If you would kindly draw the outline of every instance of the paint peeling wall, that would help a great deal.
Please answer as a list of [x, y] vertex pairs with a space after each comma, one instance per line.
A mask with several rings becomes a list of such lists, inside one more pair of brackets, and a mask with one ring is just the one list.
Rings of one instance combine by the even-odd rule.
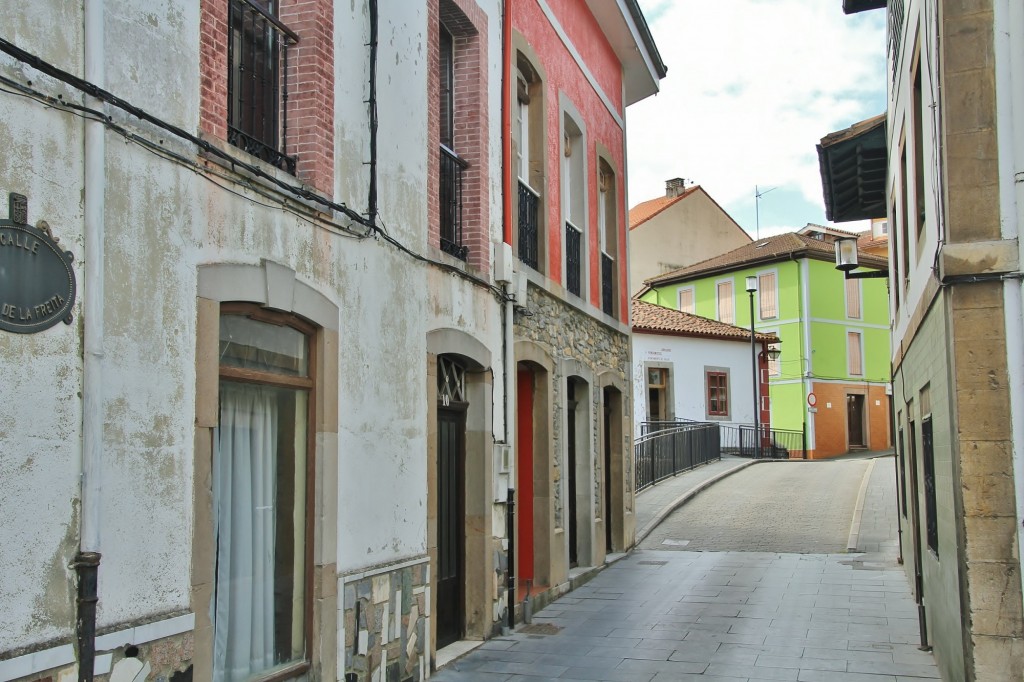
[[[296, 271], [295, 278], [338, 306], [338, 385], [323, 388], [337, 393], [338, 419], [337, 564], [340, 573], [424, 556], [426, 540], [426, 408], [420, 387], [426, 385], [425, 340], [428, 327], [451, 315], [500, 357], [500, 319], [494, 299], [445, 275], [433, 307], [427, 304], [429, 269], [379, 239], [355, 239], [325, 225], [313, 210], [257, 182], [259, 193], [228, 168], [215, 167], [189, 145], [113, 109], [115, 121], [186, 159], [180, 164], [111, 132], [106, 133], [105, 343], [99, 628], [108, 632], [191, 610], [198, 267], [209, 264], [274, 262]], [[0, 527], [0, 552], [0, 660], [71, 641], [74, 621], [73, 576], [68, 567], [78, 547], [82, 405], [82, 294], [90, 285], [83, 274], [83, 122], [80, 116], [2, 91], [0, 97], [1, 191], [27, 195], [30, 220], [46, 219], [74, 257], [80, 292], [73, 324], [23, 336], [0, 332], [5, 371], [0, 393], [7, 415], [0, 423], [0, 478], [5, 481]], [[418, 253], [426, 250], [426, 107], [409, 105], [426, 98], [426, 14], [423, 7], [382, 2], [378, 72], [380, 214], [389, 234]], [[170, 123], [195, 133], [199, 116], [199, 8], [190, 1], [106, 0], [107, 89]], [[367, 3], [335, 2], [335, 199], [365, 211], [369, 168]], [[7, 6], [0, 36], [70, 72], [83, 76], [82, 6], [54, 1]], [[0, 75], [66, 101], [83, 102], [81, 94], [1, 56]], [[500, 194], [495, 186], [489, 208], [493, 225], [499, 225]], [[492, 168], [499, 168], [498, 126], [493, 126]], [[215, 141], [232, 154], [243, 152]]]

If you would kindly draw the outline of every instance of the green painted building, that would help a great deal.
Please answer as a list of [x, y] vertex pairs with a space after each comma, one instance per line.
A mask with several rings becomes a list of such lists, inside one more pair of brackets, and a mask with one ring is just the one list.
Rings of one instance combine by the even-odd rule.
[[[857, 236], [812, 225], [803, 230], [759, 240], [716, 257], [648, 280], [639, 299], [747, 328], [751, 327], [751, 302], [756, 331], [776, 334], [780, 339], [778, 360], [771, 361], [760, 379], [769, 381], [770, 404], [761, 405], [761, 421], [770, 418], [771, 428], [806, 432], [808, 458], [824, 458], [860, 449], [883, 449], [890, 446], [890, 332], [888, 320], [888, 296], [885, 279], [846, 279], [834, 264], [834, 243], [836, 236]], [[868, 269], [885, 269], [886, 260], [861, 252], [860, 264]], [[749, 295], [745, 284], [748, 276], [757, 277], [757, 291]]]

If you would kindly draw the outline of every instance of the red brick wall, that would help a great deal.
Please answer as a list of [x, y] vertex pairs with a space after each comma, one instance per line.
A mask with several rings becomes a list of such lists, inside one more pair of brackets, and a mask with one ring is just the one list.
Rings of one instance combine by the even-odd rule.
[[[279, 19], [299, 36], [299, 43], [289, 48], [288, 91], [288, 129], [284, 147], [287, 155], [298, 156], [297, 177], [325, 194], [333, 194], [334, 160], [333, 129], [334, 104], [333, 3], [329, 0], [283, 0]], [[200, 130], [215, 138], [227, 139], [227, 44], [228, 0], [200, 0]]]
[[439, 23], [443, 22], [453, 37], [455, 70], [454, 111], [454, 151], [469, 164], [463, 173], [463, 244], [469, 248], [468, 263], [479, 270], [488, 271], [490, 262], [489, 173], [489, 122], [487, 93], [488, 83], [487, 16], [473, 0], [429, 0], [428, 5], [428, 221], [428, 240], [431, 245], [440, 246], [439, 181], [439, 111], [440, 107], [439, 48]]

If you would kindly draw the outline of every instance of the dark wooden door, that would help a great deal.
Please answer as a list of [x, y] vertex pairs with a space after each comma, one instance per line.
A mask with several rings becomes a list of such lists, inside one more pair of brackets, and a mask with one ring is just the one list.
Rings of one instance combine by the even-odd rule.
[[517, 578], [520, 583], [534, 579], [534, 472], [533, 441], [534, 433], [533, 418], [535, 375], [530, 369], [519, 369], [517, 377], [517, 425], [516, 444], [518, 449], [517, 456], [517, 494], [518, 502], [516, 512], [518, 531], [518, 541], [516, 545]]
[[604, 450], [604, 465], [603, 469], [604, 477], [603, 493], [604, 497], [601, 507], [605, 530], [606, 552], [610, 554], [613, 550], [612, 533], [612, 523], [610, 506], [612, 499], [612, 425], [611, 421], [612, 415], [612, 391], [606, 387], [603, 392], [603, 418], [602, 422]]
[[464, 511], [464, 472], [465, 410], [438, 407], [438, 453], [437, 488], [438, 512], [437, 647], [441, 648], [462, 638], [463, 630], [465, 518]]
[[567, 436], [568, 516], [566, 522], [568, 526], [569, 554], [569, 567], [576, 567], [578, 563], [577, 532], [577, 488], [576, 462], [577, 458], [576, 447], [576, 411], [577, 403], [575, 399], [574, 384], [571, 379], [568, 383], [567, 418]]
[[864, 412], [865, 408], [865, 396], [861, 395], [848, 395], [847, 399], [849, 446], [851, 449], [856, 448], [862, 448], [866, 447]]

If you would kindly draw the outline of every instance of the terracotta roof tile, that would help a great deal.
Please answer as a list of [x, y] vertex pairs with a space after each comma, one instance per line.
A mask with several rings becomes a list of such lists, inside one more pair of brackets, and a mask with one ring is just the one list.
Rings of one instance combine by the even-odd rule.
[[658, 198], [643, 202], [633, 207], [629, 212], [629, 227], [631, 230], [655, 216], [679, 201], [689, 196], [699, 189], [700, 185], [695, 185], [688, 188], [677, 196], [663, 196]]
[[[726, 253], [674, 271], [669, 272], [647, 280], [646, 284], [653, 285], [688, 279], [716, 272], [722, 272], [758, 263], [771, 262], [792, 257], [808, 257], [826, 261], [834, 260], [834, 244], [796, 233], [791, 232], [755, 241]], [[868, 254], [860, 254], [860, 264], [865, 267], [882, 268], [887, 267], [887, 260]]]
[[[632, 327], [634, 331], [645, 332], [672, 333], [682, 335], [725, 339], [750, 340], [750, 330], [707, 318], [664, 307], [634, 299], [632, 303]], [[774, 334], [757, 333], [755, 338], [771, 343], [779, 341]]]

